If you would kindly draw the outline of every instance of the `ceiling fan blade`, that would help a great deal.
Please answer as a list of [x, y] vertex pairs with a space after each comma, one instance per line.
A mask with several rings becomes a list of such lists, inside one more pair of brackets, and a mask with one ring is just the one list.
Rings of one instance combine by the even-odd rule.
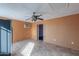
[[45, 20], [42, 18], [37, 18], [37, 19], [41, 20]]
[[41, 14], [37, 16], [39, 17], [43, 15], [41, 15]]

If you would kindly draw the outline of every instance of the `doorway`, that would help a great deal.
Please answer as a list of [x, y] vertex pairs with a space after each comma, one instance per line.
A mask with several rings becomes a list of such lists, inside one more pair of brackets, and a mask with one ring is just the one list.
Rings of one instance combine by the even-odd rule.
[[38, 24], [38, 30], [37, 28], [38, 32], [38, 40], [44, 41], [43, 40], [43, 24]]
[[6, 20], [0, 19], [0, 56], [10, 56], [11, 55], [11, 51], [12, 41], [12, 37], [11, 24], [11, 20]]

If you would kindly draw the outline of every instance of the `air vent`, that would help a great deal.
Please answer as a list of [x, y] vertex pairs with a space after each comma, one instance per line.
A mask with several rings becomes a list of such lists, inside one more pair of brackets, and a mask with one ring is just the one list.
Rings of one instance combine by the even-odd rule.
[[31, 28], [32, 26], [32, 24], [28, 22], [25, 22], [24, 27], [25, 28]]

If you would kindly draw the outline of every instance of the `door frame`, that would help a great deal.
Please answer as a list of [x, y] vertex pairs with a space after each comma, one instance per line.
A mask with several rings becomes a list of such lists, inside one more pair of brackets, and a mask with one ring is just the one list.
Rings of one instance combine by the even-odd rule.
[[12, 55], [13, 45], [13, 23], [12, 25], [13, 20], [12, 19], [10, 25], [11, 25], [10, 29], [11, 27], [11, 34], [12, 44], [11, 49], [11, 53]]

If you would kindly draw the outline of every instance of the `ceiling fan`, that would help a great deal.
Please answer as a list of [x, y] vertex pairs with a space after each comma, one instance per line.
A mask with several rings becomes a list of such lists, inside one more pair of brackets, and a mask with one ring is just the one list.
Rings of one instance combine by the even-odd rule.
[[26, 21], [31, 19], [32, 22], [34, 22], [38, 20], [43, 20], [45, 19], [39, 17], [43, 15], [39, 14], [36, 14], [36, 12], [33, 12], [33, 14], [30, 18], [26, 19]]

